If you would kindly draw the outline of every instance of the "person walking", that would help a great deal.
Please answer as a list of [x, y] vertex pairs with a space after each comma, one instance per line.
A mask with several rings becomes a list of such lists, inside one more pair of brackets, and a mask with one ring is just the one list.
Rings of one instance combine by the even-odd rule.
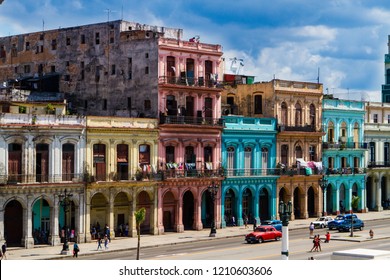
[[1, 248], [2, 254], [1, 259], [7, 259], [6, 253], [7, 251], [7, 245], [5, 241]]
[[245, 229], [248, 228], [248, 217], [245, 213], [244, 215], [244, 223]]
[[104, 238], [104, 242], [105, 250], [109, 249], [108, 248], [108, 244], [109, 240], [107, 235], [105, 235]]
[[312, 237], [314, 234], [314, 224], [312, 221], [309, 226], [309, 227], [310, 236], [308, 237]]
[[329, 231], [327, 231], [327, 233], [325, 235], [325, 242], [323, 243], [329, 243], [331, 236]]
[[98, 248], [97, 246], [97, 250], [98, 252], [99, 248], [102, 249], [102, 244], [101, 246], [102, 242], [102, 239], [99, 233], [98, 235], [97, 240]]
[[320, 242], [319, 235], [317, 236], [316, 234], [313, 239], [313, 246], [311, 250], [309, 251], [312, 252], [318, 252], [319, 246], [320, 246], [319, 243]]
[[73, 257], [76, 257], [77, 259], [78, 255], [78, 254], [80, 250], [79, 251], [79, 247], [77, 243], [78, 242], [74, 242], [73, 249]]

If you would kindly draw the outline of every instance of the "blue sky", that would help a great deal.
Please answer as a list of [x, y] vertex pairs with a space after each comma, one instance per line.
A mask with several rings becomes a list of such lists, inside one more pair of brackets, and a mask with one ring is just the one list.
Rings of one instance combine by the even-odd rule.
[[244, 60], [244, 65], [239, 74], [256, 76], [256, 81], [268, 81], [274, 78], [312, 82], [316, 81], [319, 73], [320, 82], [324, 84], [324, 92], [332, 93], [337, 97], [357, 100], [380, 101], [381, 86], [384, 82], [384, 54], [388, 53], [387, 43], [390, 32], [390, 1], [386, 0], [365, 1], [367, 0], [245, 0], [238, 1], [204, 0], [81, 0], [5, 0], [0, 6], [0, 37], [43, 30], [43, 20], [45, 30], [95, 23], [119, 19], [151, 25], [163, 26], [184, 29], [184, 39], [199, 35], [202, 42], [222, 45], [226, 62], [226, 72], [230, 71], [230, 59], [236, 57]]

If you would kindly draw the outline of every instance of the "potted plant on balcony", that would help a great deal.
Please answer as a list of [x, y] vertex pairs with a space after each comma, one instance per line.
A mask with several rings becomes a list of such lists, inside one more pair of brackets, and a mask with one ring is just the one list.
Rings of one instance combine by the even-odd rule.
[[143, 173], [141, 168], [138, 168], [136, 172], [135, 177], [137, 181], [141, 181], [143, 178]]
[[55, 107], [50, 103], [49, 102], [46, 106], [46, 110], [47, 114], [54, 114], [55, 112]]

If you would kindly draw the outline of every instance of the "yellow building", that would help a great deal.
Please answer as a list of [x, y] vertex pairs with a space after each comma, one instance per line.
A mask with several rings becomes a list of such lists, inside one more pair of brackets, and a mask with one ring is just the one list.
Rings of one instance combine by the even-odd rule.
[[158, 231], [155, 226], [157, 219], [157, 146], [158, 132], [156, 119], [140, 118], [128, 118], [87, 116], [87, 128], [86, 161], [84, 165], [84, 173], [87, 183], [86, 191], [87, 195], [86, 223], [92, 230], [93, 226], [98, 232], [103, 233], [106, 225], [110, 228], [111, 239], [114, 236], [136, 236], [134, 211], [142, 207], [146, 208], [146, 220], [141, 226], [141, 232], [154, 234]]

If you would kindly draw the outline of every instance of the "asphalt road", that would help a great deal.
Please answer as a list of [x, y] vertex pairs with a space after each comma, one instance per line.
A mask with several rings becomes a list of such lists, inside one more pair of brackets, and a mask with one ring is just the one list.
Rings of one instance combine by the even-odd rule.
[[[191, 242], [174, 245], [166, 245], [149, 248], [142, 248], [142, 239], [141, 242], [140, 259], [143, 260], [281, 260], [281, 241], [271, 241], [260, 244], [247, 244], [243, 237], [236, 237], [216, 239], [212, 240]], [[298, 229], [289, 231], [289, 259], [294, 260], [306, 260], [312, 256], [316, 259], [321, 260], [329, 260], [334, 251], [359, 248], [390, 250], [390, 239], [371, 240], [364, 242], [353, 242], [349, 241], [333, 240], [329, 243], [322, 243], [322, 251], [311, 253], [310, 250], [313, 244], [308, 235], [307, 229]], [[90, 260], [136, 260], [136, 250], [127, 250], [129, 251], [111, 252], [107, 252], [103, 254], [80, 256], [79, 259]], [[365, 230], [353, 232], [357, 235], [368, 235], [368, 231], [372, 228], [376, 232], [390, 231], [390, 219], [380, 221], [367, 221]], [[323, 237], [327, 229], [316, 229], [315, 233], [319, 234]], [[336, 234], [337, 231], [332, 230], [330, 234]]]

